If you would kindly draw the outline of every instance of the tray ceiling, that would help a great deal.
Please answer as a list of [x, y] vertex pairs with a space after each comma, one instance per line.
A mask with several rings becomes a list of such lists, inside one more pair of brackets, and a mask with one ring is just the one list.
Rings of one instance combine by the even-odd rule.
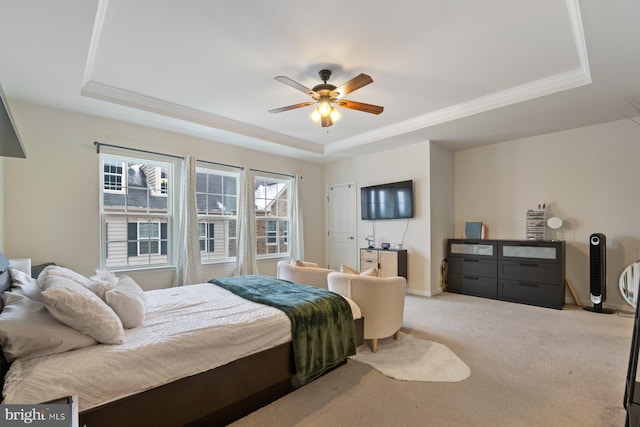
[[[288, 1], [275, 3], [253, 0], [238, 2], [185, 1], [63, 0], [55, 2], [30, 0], [0, 4], [0, 81], [8, 97], [184, 133], [208, 139], [303, 158], [324, 160], [431, 139], [456, 149], [611, 120], [633, 114], [625, 100], [639, 95], [638, 26], [627, 17], [640, 11], [637, 2], [530, 0], [516, 2], [459, 0], [447, 2], [433, 0], [382, 2], [360, 1], [315, 3]], [[267, 110], [310, 100], [308, 96], [273, 79], [282, 74], [310, 88], [321, 82], [317, 72], [324, 67], [332, 70], [331, 83], [337, 86], [360, 73], [370, 74], [374, 82], [348, 95], [347, 99], [384, 106], [384, 112], [378, 116], [342, 108], [343, 118], [327, 129], [309, 119], [312, 106], [272, 115]]]

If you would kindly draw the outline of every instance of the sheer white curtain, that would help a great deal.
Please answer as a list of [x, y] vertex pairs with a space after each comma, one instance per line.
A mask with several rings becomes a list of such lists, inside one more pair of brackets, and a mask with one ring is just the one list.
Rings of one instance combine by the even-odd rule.
[[303, 230], [302, 211], [299, 206], [299, 185], [302, 177], [296, 174], [291, 181], [290, 204], [290, 231], [289, 235], [290, 249], [290, 255], [292, 260], [304, 260], [304, 241]]
[[246, 166], [241, 172], [240, 179], [242, 186], [240, 193], [238, 208], [237, 239], [236, 262], [234, 275], [250, 275], [259, 273], [256, 261], [256, 243], [255, 204], [255, 188], [253, 175]]
[[196, 194], [196, 159], [192, 156], [187, 156], [183, 164], [182, 171], [182, 180], [181, 197], [177, 245], [177, 265], [176, 274], [173, 281], [173, 286], [179, 286], [200, 283], [202, 270], [201, 265]]

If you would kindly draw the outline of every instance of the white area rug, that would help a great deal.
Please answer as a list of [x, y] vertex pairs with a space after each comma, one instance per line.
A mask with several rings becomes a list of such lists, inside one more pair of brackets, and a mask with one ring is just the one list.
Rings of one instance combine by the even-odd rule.
[[399, 339], [394, 341], [393, 337], [378, 341], [378, 349], [377, 353], [372, 353], [367, 343], [357, 348], [357, 355], [349, 357], [353, 360], [368, 364], [383, 374], [394, 379], [410, 381], [455, 382], [464, 380], [470, 376], [470, 368], [450, 350], [447, 346], [426, 340], [415, 338], [410, 335], [400, 332]]

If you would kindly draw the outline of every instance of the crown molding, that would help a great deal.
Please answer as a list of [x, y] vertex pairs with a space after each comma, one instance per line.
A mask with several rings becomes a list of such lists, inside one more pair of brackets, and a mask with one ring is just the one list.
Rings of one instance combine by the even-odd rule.
[[[318, 155], [329, 154], [406, 134], [492, 110], [589, 84], [591, 79], [588, 57], [579, 4], [579, 0], [565, 0], [579, 66], [575, 69], [506, 89], [434, 111], [411, 119], [363, 133], [325, 145], [286, 135], [209, 113], [98, 82], [91, 79], [101, 33], [107, 11], [109, 0], [99, 0], [84, 76], [84, 84], [81, 90], [83, 96], [94, 98], [205, 126], [219, 132], [222, 139], [231, 139], [236, 142], [243, 137], [259, 142], [279, 145]], [[224, 132], [236, 135], [236, 137], [224, 138]]]
[[437, 110], [430, 113], [389, 126], [377, 129], [326, 145], [325, 153], [335, 153], [345, 149], [352, 148], [384, 139], [420, 130], [455, 120], [551, 94], [592, 83], [590, 75], [581, 68], [566, 72], [497, 92]]
[[579, 68], [568, 71], [483, 96], [461, 103], [449, 106], [418, 117], [364, 133], [329, 144], [325, 148], [325, 154], [336, 153], [343, 150], [427, 128], [480, 113], [586, 85], [592, 83], [585, 39], [578, 0], [566, 0], [567, 9], [577, 56], [579, 63]]
[[277, 144], [315, 154], [324, 154], [324, 147], [320, 144], [296, 138], [206, 112], [166, 101], [91, 80], [90, 80], [81, 88], [81, 95], [88, 97], [137, 109], [205, 126], [218, 131], [227, 132], [272, 144]]

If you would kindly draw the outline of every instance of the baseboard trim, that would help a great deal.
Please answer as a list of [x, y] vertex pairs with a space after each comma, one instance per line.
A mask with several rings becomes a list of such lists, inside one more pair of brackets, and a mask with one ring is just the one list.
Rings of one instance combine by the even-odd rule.
[[432, 297], [439, 294], [443, 292], [443, 290], [442, 289], [432, 290], [426, 290], [407, 288], [409, 289], [406, 289], [405, 293], [415, 295], [423, 296]]

